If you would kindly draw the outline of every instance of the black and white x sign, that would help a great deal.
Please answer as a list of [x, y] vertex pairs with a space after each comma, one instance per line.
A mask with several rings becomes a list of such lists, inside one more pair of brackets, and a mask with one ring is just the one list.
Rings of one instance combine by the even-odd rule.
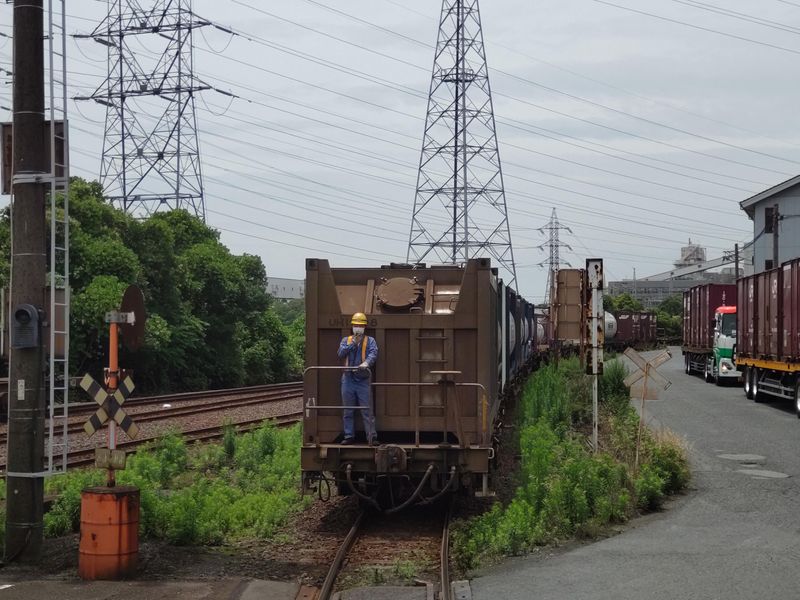
[[138, 434], [138, 427], [124, 410], [122, 406], [134, 389], [134, 384], [128, 376], [124, 379], [113, 395], [109, 395], [105, 389], [87, 373], [82, 379], [79, 385], [101, 406], [88, 420], [84, 425], [84, 429], [89, 436], [93, 435], [110, 417], [121, 427], [130, 438], [135, 438]]

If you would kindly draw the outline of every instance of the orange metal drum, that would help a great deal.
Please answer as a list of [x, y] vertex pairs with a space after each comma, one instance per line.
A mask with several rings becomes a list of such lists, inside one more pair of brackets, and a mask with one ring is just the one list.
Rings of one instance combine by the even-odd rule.
[[79, 574], [82, 579], [91, 580], [101, 579], [108, 580], [122, 579], [134, 575], [138, 559], [139, 493], [137, 488], [124, 486], [88, 488], [82, 491], [81, 514], [81, 531], [79, 549]]

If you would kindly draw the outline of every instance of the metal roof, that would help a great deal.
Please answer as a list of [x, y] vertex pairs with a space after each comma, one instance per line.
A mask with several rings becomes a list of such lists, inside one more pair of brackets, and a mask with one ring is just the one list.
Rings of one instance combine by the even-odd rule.
[[800, 175], [798, 175], [763, 191], [755, 195], [740, 202], [740, 208], [746, 212], [751, 219], [753, 218], [754, 206], [759, 202], [786, 190], [796, 185], [800, 184]]

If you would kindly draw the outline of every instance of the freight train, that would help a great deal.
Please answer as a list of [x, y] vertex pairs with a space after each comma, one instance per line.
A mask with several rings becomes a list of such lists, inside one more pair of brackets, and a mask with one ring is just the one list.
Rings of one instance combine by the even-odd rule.
[[[335, 484], [341, 494], [356, 494], [361, 501], [392, 511], [458, 490], [490, 495], [489, 474], [495, 451], [494, 440], [503, 398], [533, 366], [537, 347], [537, 324], [533, 306], [502, 281], [488, 259], [471, 259], [464, 264], [435, 266], [394, 264], [373, 268], [331, 268], [327, 260], [314, 258], [306, 260], [306, 369], [304, 375], [304, 411], [301, 456], [303, 490], [318, 489]], [[340, 381], [345, 368], [336, 353], [341, 339], [349, 335], [351, 314], [362, 312], [367, 316], [366, 334], [376, 339], [380, 356], [370, 375], [374, 413], [380, 446], [372, 447], [360, 432], [353, 443], [343, 444]]]

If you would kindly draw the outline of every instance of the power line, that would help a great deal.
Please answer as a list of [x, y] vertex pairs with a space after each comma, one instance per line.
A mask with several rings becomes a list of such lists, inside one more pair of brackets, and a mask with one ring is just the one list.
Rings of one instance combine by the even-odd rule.
[[592, 0], [595, 2], [653, 18], [681, 25], [695, 29], [759, 45], [776, 49], [795, 54], [800, 54], [800, 50], [793, 49], [733, 34], [671, 18], [613, 3], [606, 0]]

